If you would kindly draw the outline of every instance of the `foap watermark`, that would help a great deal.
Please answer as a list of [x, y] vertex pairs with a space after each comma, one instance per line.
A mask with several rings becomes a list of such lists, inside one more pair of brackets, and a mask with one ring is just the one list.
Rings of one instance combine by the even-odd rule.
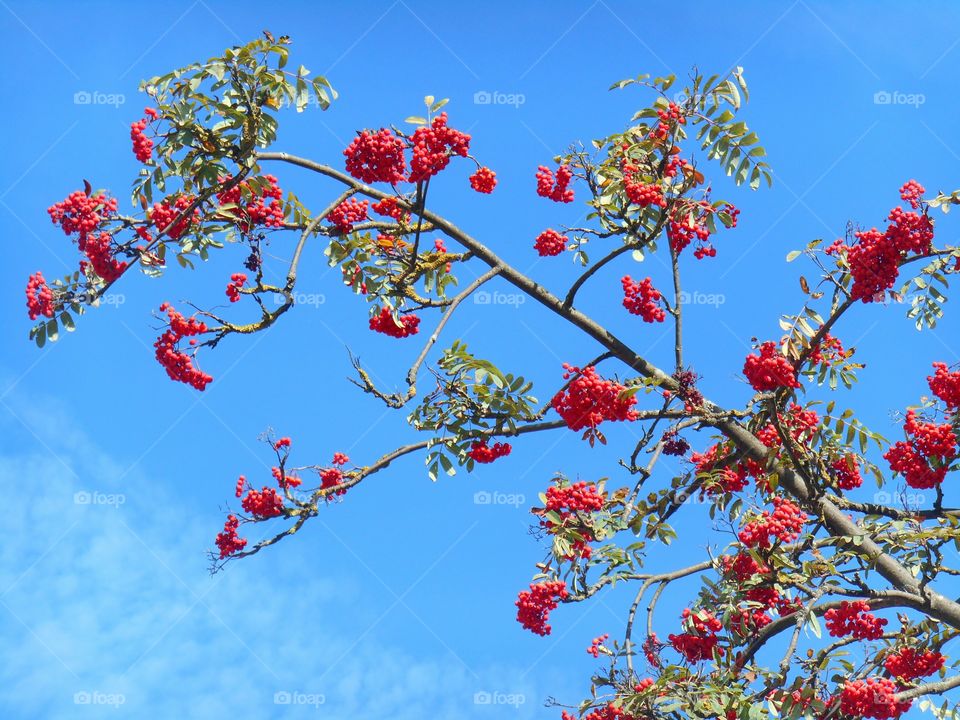
[[297, 691], [288, 691], [282, 690], [274, 693], [273, 701], [275, 705], [290, 705], [311, 706], [318, 708], [326, 702], [325, 694], [316, 693], [309, 693]]
[[106, 493], [98, 491], [89, 491], [83, 490], [75, 493], [73, 497], [75, 505], [88, 505], [105, 506], [118, 508], [126, 503], [126, 499], [124, 494], [114, 493]]
[[717, 308], [726, 303], [726, 295], [719, 293], [708, 293], [697, 291], [691, 292], [683, 290], [680, 294], [680, 301], [682, 305], [705, 305]]
[[526, 698], [524, 694], [516, 693], [508, 693], [496, 691], [479, 691], [474, 694], [474, 705], [488, 705], [509, 706], [517, 708], [526, 703]]
[[[683, 105], [692, 99], [691, 97], [686, 91], [682, 90], [673, 95], [673, 102], [678, 105]], [[698, 93], [692, 96], [693, 101], [698, 104], [703, 100], [704, 96], [702, 93]]]
[[877, 492], [872, 496], [875, 503], [883, 505], [889, 505], [894, 502], [899, 503], [906, 507], [919, 507], [925, 504], [927, 499], [925, 494], [921, 493], [906, 493], [900, 492], [891, 494], [890, 492], [882, 490]]
[[480, 90], [474, 93], [473, 100], [475, 105], [503, 105], [512, 106], [517, 109], [526, 102], [525, 94], [519, 93], [509, 93], [497, 91]]
[[[324, 294], [320, 293], [293, 293], [292, 297], [294, 305], [301, 306], [311, 306], [318, 308], [326, 303], [326, 298]], [[280, 294], [274, 294], [274, 301], [276, 305], [282, 305], [286, 300], [284, 296]]]
[[479, 491], [474, 494], [474, 504], [479, 505], [485, 505], [508, 506], [515, 508], [519, 507], [526, 502], [524, 494], [511, 493], [507, 493], [495, 491], [491, 492], [485, 491]]
[[95, 292], [78, 292], [72, 297], [72, 301], [85, 305], [88, 304], [94, 307], [107, 306], [118, 308], [127, 302], [124, 294], [120, 293], [109, 293], [98, 297]]
[[478, 305], [505, 305], [517, 308], [526, 302], [526, 295], [522, 293], [510, 293], [500, 292], [478, 291], [473, 295], [474, 303]]
[[670, 496], [673, 504], [680, 505], [689, 505], [705, 503], [707, 500], [705, 493], [701, 491], [690, 492], [689, 490], [681, 488], [673, 491]]
[[899, 91], [893, 91], [881, 90], [874, 93], [873, 98], [874, 105], [901, 105], [912, 106], [917, 109], [926, 102], [926, 96], [921, 93], [907, 93]]
[[96, 690], [91, 691], [79, 691], [73, 694], [73, 701], [75, 705], [97, 705], [110, 706], [118, 708], [126, 702], [125, 696], [120, 693], [109, 693]]
[[96, 90], [94, 91], [81, 90], [74, 93], [73, 98], [74, 105], [104, 105], [118, 108], [126, 103], [126, 98], [124, 94], [120, 93], [108, 93]]

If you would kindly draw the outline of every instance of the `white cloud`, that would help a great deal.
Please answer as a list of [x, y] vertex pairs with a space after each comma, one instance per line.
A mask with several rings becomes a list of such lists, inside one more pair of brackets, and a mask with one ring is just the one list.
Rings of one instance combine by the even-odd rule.
[[[403, 719], [533, 717], [542, 695], [509, 664], [476, 668], [476, 676], [423, 630], [424, 642], [405, 650], [386, 645], [375, 630], [356, 641], [381, 611], [360, 571], [353, 577], [326, 577], [322, 561], [304, 569], [301, 558], [279, 550], [267, 561], [239, 562], [213, 578], [206, 574], [201, 549], [209, 547], [216, 527], [209, 524], [213, 509], [194, 510], [189, 500], [131, 471], [117, 484], [126, 469], [99, 451], [94, 440], [53, 403], [32, 400], [29, 407], [7, 402], [36, 435], [34, 445], [0, 456], [0, 490], [5, 500], [3, 542], [0, 546], [0, 703], [5, 718], [207, 718], [334, 717]], [[74, 502], [77, 489], [98, 489], [104, 497], [85, 505]], [[475, 704], [475, 692], [501, 693], [488, 704]], [[511, 707], [505, 694], [522, 694], [522, 705]], [[122, 501], [102, 502], [124, 489]], [[407, 613], [401, 605], [391, 612]]]

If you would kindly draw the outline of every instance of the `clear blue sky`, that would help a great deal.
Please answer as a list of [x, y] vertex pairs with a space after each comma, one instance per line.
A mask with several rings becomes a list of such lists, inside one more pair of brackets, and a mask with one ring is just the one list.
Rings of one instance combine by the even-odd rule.
[[[268, 482], [269, 459], [255, 439], [268, 425], [295, 439], [295, 462], [324, 462], [338, 449], [365, 463], [411, 436], [402, 419], [346, 383], [348, 345], [388, 384], [399, 383], [418, 342], [399, 343], [366, 331], [366, 308], [325, 269], [319, 242], [309, 249], [300, 290], [325, 296], [324, 304], [299, 307], [262, 338], [228, 340], [202, 364], [217, 379], [203, 395], [169, 381], [153, 359], [151, 310], [165, 300], [220, 304], [228, 275], [240, 269], [242, 248], [230, 247], [193, 274], [173, 267], [160, 282], [130, 274], [118, 289], [125, 302], [85, 314], [74, 333], [40, 352], [28, 341], [23, 286], [37, 268], [54, 277], [76, 264], [76, 251], [47, 218], [46, 208], [89, 180], [126, 200], [137, 166], [130, 150], [129, 125], [146, 105], [137, 82], [258, 35], [263, 28], [293, 36], [293, 59], [328, 77], [342, 95], [329, 112], [284, 115], [277, 148], [336, 164], [355, 129], [392, 123], [419, 112], [424, 94], [449, 97], [451, 123], [472, 133], [475, 154], [496, 171], [501, 183], [490, 198], [465, 191], [467, 168], [454, 166], [433, 198], [437, 210], [555, 289], [562, 289], [576, 273], [565, 257], [538, 261], [530, 246], [541, 228], [579, 222], [582, 206], [558, 206], [534, 197], [533, 172], [570, 143], [616, 132], [643, 101], [636, 90], [608, 93], [611, 82], [640, 73], [718, 72], [743, 64], [753, 97], [744, 116], [761, 137], [776, 175], [774, 189], [753, 193], [716, 186], [742, 209], [739, 228], [718, 238], [716, 260], [686, 264], [689, 291], [722, 294], [722, 306], [697, 306], [688, 317], [688, 356], [715, 401], [741, 404], [749, 391], [738, 377], [751, 337], [775, 338], [778, 314], [799, 307], [798, 265], [785, 266], [784, 255], [815, 237], [839, 237], [847, 221], [878, 226], [909, 177], [934, 190], [960, 186], [955, 69], [960, 61], [960, 8], [951, 3], [749, 2], [724, 7], [705, 2], [650, 6], [610, 1], [533, 3], [319, 2], [18, 3], [0, 0], [0, 28], [9, 68], [2, 76], [4, 159], [0, 191], [0, 227], [7, 249], [0, 287], [4, 355], [0, 363], [0, 489], [7, 499], [0, 566], [0, 707], [7, 718], [158, 717], [557, 718], [560, 711], [541, 707], [548, 696], [575, 703], [587, 693], [593, 660], [583, 651], [594, 635], [622, 632], [622, 592], [553, 613], [554, 636], [538, 639], [515, 624], [513, 602], [542, 555], [526, 511], [556, 469], [586, 479], [629, 480], [615, 464], [637, 429], [610, 428], [611, 447], [591, 449], [566, 433], [530, 438], [497, 464], [431, 484], [419, 458], [408, 459], [356, 489], [290, 540], [211, 579], [205, 559], [237, 475]], [[860, 308], [838, 332], [869, 363], [856, 392], [842, 398], [890, 436], [889, 412], [918, 399], [931, 360], [957, 361], [957, 317], [920, 336], [898, 306]], [[474, 352], [535, 380], [540, 398], [555, 390], [562, 362], [584, 363], [597, 350], [530, 304], [468, 307], [444, 338], [464, 337]], [[669, 358], [668, 329], [645, 326], [619, 309], [619, 277], [627, 271], [667, 283], [662, 264], [624, 265], [597, 275], [581, 304], [658, 363]], [[707, 524], [693, 511], [678, 520], [688, 540], [654, 565], [701, 558]], [[335, 190], [299, 171], [276, 167], [282, 185], [319, 209]], [[523, 494], [521, 507], [475, 505], [478, 490]], [[76, 492], [123, 494], [123, 505], [77, 505]], [[277, 691], [323, 696], [323, 705], [277, 706]], [[75, 694], [123, 695], [124, 705], [77, 707]], [[523, 95], [518, 106], [475, 104], [481, 91]], [[923, 104], [875, 104], [875, 92], [922, 94]], [[658, 623], [663, 635], [674, 627], [685, 598], [677, 594]], [[483, 692], [523, 695], [519, 706], [474, 703]], [[81, 92], [122, 95], [123, 104], [76, 104]], [[270, 251], [283, 258], [292, 237], [277, 235]]]

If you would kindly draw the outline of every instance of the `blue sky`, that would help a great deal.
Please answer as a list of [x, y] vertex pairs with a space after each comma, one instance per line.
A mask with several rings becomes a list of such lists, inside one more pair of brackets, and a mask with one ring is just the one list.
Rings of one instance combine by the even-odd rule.
[[[539, 260], [530, 247], [542, 228], [580, 222], [582, 206], [557, 206], [534, 196], [533, 172], [570, 143], [618, 131], [645, 99], [636, 90], [608, 93], [610, 83], [642, 72], [686, 74], [694, 64], [710, 73], [743, 64], [753, 97], [743, 116], [760, 135], [775, 173], [774, 189], [753, 193], [716, 182], [717, 193], [741, 206], [740, 227], [719, 237], [716, 260], [686, 263], [688, 291], [722, 298], [687, 314], [687, 353], [709, 397], [738, 405], [750, 395], [739, 374], [751, 337], [775, 338], [777, 315], [799, 308], [798, 265], [786, 266], [784, 256], [813, 238], [841, 236], [847, 221], [878, 226], [910, 177], [934, 191], [957, 187], [960, 146], [954, 131], [960, 104], [952, 82], [960, 55], [960, 7], [947, 3], [761, 2], [648, 7], [610, 1], [465, 5], [420, 2], [278, 3], [171, 1], [159, 8], [123, 3], [0, 2], [1, 32], [11, 69], [3, 74], [5, 158], [0, 188], [0, 229], [9, 247], [0, 285], [4, 353], [0, 362], [0, 489], [9, 500], [0, 567], [0, 698], [4, 717], [263, 717], [532, 718], [560, 716], [542, 704], [549, 695], [573, 704], [587, 693], [592, 662], [583, 650], [595, 635], [622, 632], [622, 592], [553, 614], [554, 636], [535, 638], [514, 623], [516, 591], [526, 586], [543, 549], [529, 534], [529, 507], [554, 473], [628, 483], [616, 460], [636, 436], [634, 427], [610, 428], [610, 447], [592, 449], [564, 433], [527, 438], [495, 465], [432, 484], [417, 457], [371, 479], [280, 546], [210, 577], [205, 559], [237, 475], [269, 481], [269, 456], [255, 438], [269, 426], [294, 438], [294, 463], [326, 462], [336, 449], [363, 463], [412, 437], [400, 413], [390, 414], [347, 382], [349, 346], [386, 385], [398, 384], [418, 347], [366, 331], [366, 308], [326, 268], [319, 243], [307, 249], [300, 290], [324, 301], [302, 305], [262, 337], [229, 340], [202, 361], [216, 380], [203, 395], [169, 381], [151, 356], [157, 326], [149, 312], [165, 300], [221, 304], [227, 276], [241, 268], [243, 249], [230, 246], [192, 274], [173, 267], [159, 282], [130, 274], [117, 289], [116, 302], [81, 317], [77, 332], [40, 351], [28, 341], [22, 289], [30, 272], [59, 275], [76, 266], [75, 250], [44, 212], [87, 179], [125, 199], [137, 169], [128, 131], [145, 104], [137, 82], [257, 36], [263, 28], [293, 36], [293, 59], [328, 77], [342, 95], [329, 111], [284, 115], [276, 147], [337, 165], [353, 130], [397, 122], [420, 111], [424, 94], [450, 98], [450, 123], [472, 133], [474, 154], [498, 172], [499, 187], [489, 198], [465, 190], [468, 168], [453, 166], [432, 196], [434, 207], [552, 289], [563, 290], [577, 270], [563, 258]], [[842, 399], [888, 437], [895, 430], [888, 413], [918, 399], [931, 361], [957, 362], [957, 318], [948, 316], [935, 332], [918, 333], [895, 305], [859, 308], [838, 332], [869, 364], [857, 389]], [[584, 363], [597, 349], [530, 303], [467, 306], [443, 338], [463, 337], [473, 352], [534, 380], [541, 399], [555, 391], [563, 362]], [[581, 306], [662, 365], [670, 358], [668, 329], [643, 326], [620, 309], [619, 277], [628, 271], [667, 285], [664, 265], [651, 258], [639, 269], [627, 263], [600, 273], [582, 295]], [[710, 537], [693, 509], [678, 521], [686, 542], [652, 564], [699, 559]], [[311, 208], [326, 206], [336, 189], [290, 168], [269, 168]], [[477, 491], [523, 495], [517, 504], [477, 505]], [[291, 236], [276, 235], [271, 246], [273, 270], [292, 246]], [[482, 92], [518, 95], [514, 105], [474, 102]], [[477, 704], [476, 693], [520, 696], [524, 702]], [[77, 104], [83, 92], [120, 96], [114, 104]], [[913, 104], [875, 102], [883, 92], [915, 96]], [[299, 693], [300, 705], [277, 705], [275, 693]], [[677, 620], [667, 612], [658, 624], [665, 635]], [[74, 498], [85, 491], [103, 502], [83, 505]], [[946, 219], [938, 227], [953, 242], [955, 227]]]

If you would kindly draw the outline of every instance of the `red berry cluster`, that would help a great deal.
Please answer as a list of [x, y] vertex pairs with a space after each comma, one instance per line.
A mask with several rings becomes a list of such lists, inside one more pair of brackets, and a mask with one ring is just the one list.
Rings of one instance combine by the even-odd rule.
[[663, 645], [659, 640], [656, 633], [650, 633], [645, 639], [642, 645], [642, 649], [647, 660], [653, 667], [660, 667], [660, 663], [659, 652]]
[[[577, 517], [577, 513], [591, 513], [601, 510], [604, 505], [604, 497], [598, 490], [595, 484], [582, 481], [568, 485], [559, 477], [556, 484], [547, 489], [544, 509], [533, 509], [534, 514], [543, 516], [547, 513], [557, 513], [561, 523], [557, 523], [542, 516], [540, 525], [552, 534], [558, 532], [558, 524], [562, 524], [578, 534], [573, 540], [570, 552], [565, 559], [572, 562], [578, 558], [589, 559], [592, 555], [592, 549], [588, 543], [596, 539], [588, 518]], [[566, 523], [569, 518], [572, 522]]]
[[239, 524], [239, 519], [232, 514], [227, 517], [223, 531], [216, 536], [216, 544], [219, 549], [221, 559], [227, 557], [243, 550], [247, 543], [247, 540], [239, 537], [237, 531]]
[[596, 658], [598, 658], [601, 651], [601, 647], [605, 641], [609, 638], [609, 634], [604, 634], [593, 639], [590, 646], [587, 648], [586, 652]]
[[[885, 231], [881, 232], [875, 228], [854, 233], [855, 243], [849, 247], [839, 239], [826, 249], [827, 254], [845, 256], [853, 281], [851, 297], [866, 303], [882, 299], [884, 291], [894, 286], [898, 277], [900, 264], [910, 252], [923, 256], [931, 251], [933, 236], [933, 224], [925, 212], [905, 211], [898, 207], [892, 209], [887, 218], [890, 222]], [[920, 207], [920, 196], [924, 189], [911, 180], [901, 188], [901, 197], [908, 202], [914, 210]]]
[[[792, 403], [788, 406], [786, 415], [779, 412], [777, 416], [780, 424], [796, 442], [803, 444], [809, 443], [813, 439], [821, 420], [815, 411], [806, 409], [796, 403]], [[781, 438], [776, 426], [771, 422], [756, 432], [757, 438], [766, 446], [770, 448], [779, 448], [782, 444]]]
[[772, 703], [780, 716], [793, 717], [793, 708], [806, 710], [812, 702], [816, 696], [811, 694], [805, 698], [802, 690], [798, 690], [788, 691], [781, 689], [771, 691], [767, 696], [768, 701]]
[[662, 192], [662, 188], [657, 183], [649, 183], [637, 182], [627, 177], [624, 181], [624, 188], [629, 200], [633, 203], [642, 207], [653, 205], [662, 207], [666, 207], [666, 200]]
[[235, 273], [231, 275], [230, 282], [227, 284], [225, 292], [231, 303], [239, 301], [241, 295], [240, 291], [247, 281], [247, 276], [242, 273]]
[[623, 182], [624, 190], [630, 202], [642, 207], [652, 206], [666, 207], [666, 199], [663, 194], [662, 187], [657, 183], [644, 183], [639, 168], [624, 159], [621, 165], [623, 173]]
[[927, 378], [930, 389], [933, 394], [947, 405], [949, 409], [954, 410], [960, 409], [960, 371], [951, 372], [946, 364], [942, 362], [934, 362], [935, 374]]
[[366, 183], [377, 182], [386, 182], [394, 185], [404, 180], [406, 167], [403, 141], [388, 129], [382, 129], [377, 132], [362, 131], [344, 151], [346, 158], [346, 170], [354, 177]]
[[925, 191], [924, 187], [914, 180], [908, 180], [900, 189], [900, 195], [901, 199], [908, 202], [913, 209], [918, 209], [922, 201], [922, 196]]
[[831, 467], [835, 474], [835, 479], [837, 487], [844, 490], [851, 490], [860, 487], [863, 481], [859, 466], [854, 455], [848, 455], [836, 459], [832, 462]]
[[410, 314], [395, 318], [392, 312], [388, 307], [383, 307], [379, 314], [371, 318], [369, 322], [369, 329], [396, 338], [404, 338], [418, 333], [420, 317]]
[[586, 428], [595, 428], [603, 421], [634, 421], [637, 417], [637, 412], [631, 408], [636, 404], [635, 396], [622, 397], [625, 388], [617, 382], [601, 378], [592, 365], [582, 369], [564, 363], [564, 380], [572, 378], [565, 390], [558, 392], [551, 401], [552, 408], [560, 415], [571, 430], [580, 430]]
[[379, 214], [400, 221], [406, 217], [407, 213], [399, 206], [397, 198], [393, 197], [387, 197], [372, 205], [372, 209]]
[[762, 392], [771, 391], [780, 388], [799, 388], [800, 384], [797, 379], [796, 372], [789, 359], [777, 351], [776, 344], [770, 340], [761, 344], [759, 348], [760, 355], [752, 354], [747, 356], [743, 370], [745, 376], [755, 390]]
[[52, 319], [55, 311], [54, 294], [47, 284], [41, 272], [39, 271], [29, 277], [26, 289], [26, 301], [30, 320], [36, 320], [40, 315]]
[[654, 288], [650, 277], [645, 278], [639, 283], [634, 282], [631, 277], [628, 275], [623, 277], [621, 281], [624, 294], [622, 304], [631, 314], [640, 315], [645, 322], [651, 323], [664, 321], [666, 316], [665, 311], [660, 304], [663, 295]]
[[812, 348], [808, 358], [810, 363], [814, 365], [832, 365], [843, 360], [848, 356], [842, 345], [841, 341], [827, 332], [818, 344]]
[[517, 621], [525, 628], [541, 636], [549, 635], [552, 629], [548, 622], [550, 612], [556, 608], [561, 600], [565, 600], [569, 594], [564, 582], [559, 580], [531, 584], [529, 590], [521, 591], [515, 604], [518, 608]]
[[669, 135], [673, 127], [677, 124], [686, 124], [686, 118], [683, 114], [681, 108], [676, 103], [670, 102], [666, 109], [656, 111], [659, 119], [658, 123], [650, 133], [650, 137], [659, 140], [665, 140]]
[[908, 486], [919, 489], [934, 488], [943, 482], [949, 465], [957, 456], [957, 439], [951, 423], [941, 424], [922, 422], [917, 419], [915, 410], [908, 410], [904, 427], [908, 440], [896, 442], [883, 456], [889, 463], [892, 471], [903, 475]]
[[563, 519], [577, 512], [592, 512], [599, 511], [604, 506], [604, 497], [598, 490], [595, 484], [582, 481], [568, 485], [555, 485], [547, 488], [545, 510], [558, 513]]
[[541, 257], [560, 255], [566, 249], [568, 238], [553, 229], [547, 229], [538, 235], [535, 241], [534, 248]]
[[[638, 720], [637, 718], [611, 703], [601, 708], [596, 708], [587, 714], [582, 716], [579, 720]], [[574, 715], [564, 710], [561, 715], [561, 720], [577, 720]]]
[[892, 223], [888, 226], [886, 233], [889, 239], [896, 248], [905, 254], [911, 252], [921, 255], [925, 255], [930, 251], [933, 238], [933, 225], [928, 217], [911, 211], [906, 211], [896, 206], [890, 212], [887, 219]]
[[485, 464], [493, 462], [499, 458], [509, 455], [512, 449], [510, 444], [498, 442], [492, 446], [488, 446], [487, 439], [472, 442], [471, 448], [466, 454], [476, 462]]
[[298, 477], [287, 472], [279, 467], [273, 467], [271, 470], [273, 478], [275, 479], [280, 489], [284, 490], [288, 488], [294, 488], [298, 487], [302, 484], [302, 480]]
[[717, 634], [722, 628], [721, 621], [708, 611], [693, 612], [688, 608], [683, 611], [682, 616], [690, 631], [680, 634], [670, 634], [668, 638], [672, 646], [690, 662], [696, 662], [712, 658], [715, 650], [722, 656], [724, 652], [722, 648], [716, 648], [719, 639]]
[[739, 584], [752, 580], [757, 577], [770, 573], [770, 567], [759, 561], [749, 552], [741, 551], [732, 556], [724, 555], [719, 558], [721, 568], [723, 572], [734, 576]]
[[773, 514], [765, 510], [759, 519], [747, 523], [738, 535], [739, 541], [748, 547], [769, 548], [771, 544], [770, 537], [775, 537], [781, 541], [787, 543], [795, 541], [799, 536], [808, 517], [791, 501], [785, 498], [775, 497], [773, 503], [775, 508]]
[[641, 693], [654, 686], [655, 682], [652, 677], [648, 677], [643, 679], [638, 683], [634, 687], [634, 692]]
[[[283, 194], [276, 177], [269, 174], [258, 177], [256, 183], [245, 180], [232, 187], [217, 194], [218, 201], [221, 205], [233, 203], [237, 206], [229, 211], [235, 218], [234, 222], [241, 232], [249, 232], [256, 226], [263, 226], [269, 228], [283, 227], [285, 217], [282, 199]], [[231, 177], [222, 177], [218, 180], [224, 184], [230, 181]]]
[[908, 681], [932, 675], [940, 670], [945, 662], [944, 656], [938, 652], [932, 651], [919, 652], [915, 649], [910, 647], [903, 647], [898, 651], [889, 655], [884, 662], [885, 669], [893, 676], [899, 679]]
[[144, 131], [147, 127], [149, 123], [157, 118], [158, 112], [154, 109], [149, 107], [144, 109], [145, 117], [131, 124], [131, 130], [130, 134], [133, 145], [133, 151], [138, 161], [142, 163], [146, 163], [150, 161], [152, 155], [153, 141], [144, 134]]
[[759, 465], [750, 461], [746, 463], [740, 462], [718, 466], [723, 461], [727, 460], [730, 454], [730, 448], [717, 444], [710, 447], [703, 453], [691, 453], [690, 461], [695, 465], [695, 473], [698, 477], [703, 475], [703, 492], [710, 496], [742, 491], [747, 486], [747, 478], [752, 475], [757, 476], [763, 472]]
[[716, 256], [716, 250], [709, 241], [710, 230], [706, 219], [715, 211], [712, 205], [704, 200], [694, 202], [690, 201], [675, 205], [671, 213], [670, 221], [667, 226], [667, 235], [673, 250], [678, 256], [692, 241], [697, 240], [697, 246], [694, 251], [694, 258], [699, 259]]
[[564, 163], [557, 168], [556, 174], [546, 166], [538, 166], [536, 175], [538, 195], [552, 200], [556, 202], [568, 203], [574, 201], [574, 191], [568, 187], [573, 177], [572, 170]]
[[435, 117], [429, 127], [418, 127], [411, 138], [412, 152], [409, 182], [419, 182], [434, 176], [446, 167], [452, 155], [466, 156], [469, 150], [470, 136], [447, 126], [447, 114], [444, 112]]
[[335, 226], [340, 234], [347, 234], [352, 232], [354, 223], [362, 222], [368, 218], [368, 200], [361, 201], [351, 198], [339, 204], [327, 215], [327, 219]]
[[88, 236], [80, 248], [85, 254], [89, 262], [81, 261], [80, 265], [81, 271], [85, 272], [88, 264], [98, 276], [108, 283], [112, 282], [124, 272], [128, 265], [126, 261], [117, 261], [112, 243], [112, 235], [106, 231]]
[[[167, 312], [170, 327], [155, 341], [155, 357], [164, 368], [171, 379], [188, 384], [201, 392], [213, 380], [212, 376], [204, 373], [194, 366], [191, 357], [178, 349], [178, 343], [182, 338], [195, 336], [207, 332], [207, 325], [193, 318], [187, 319], [166, 302], [160, 306], [160, 312]], [[195, 339], [190, 341], [191, 346], [196, 343]]]
[[77, 233], [81, 251], [88, 235], [94, 231], [102, 222], [117, 211], [118, 204], [116, 198], [107, 198], [104, 194], [88, 195], [83, 191], [75, 191], [64, 200], [56, 203], [47, 209], [53, 224], [58, 224], [66, 235]]
[[843, 601], [839, 608], [832, 608], [824, 614], [825, 623], [830, 635], [834, 637], [843, 637], [849, 635], [856, 639], [871, 640], [879, 639], [883, 633], [883, 628], [888, 621], [882, 618], [878, 618], [870, 612], [871, 607], [868, 602], [862, 600], [852, 601]]
[[332, 462], [335, 467], [320, 469], [319, 474], [321, 481], [321, 489], [325, 491], [325, 495], [328, 499], [336, 495], [342, 495], [346, 493], [347, 488], [342, 486], [344, 477], [342, 467], [349, 462], [349, 458], [345, 454], [335, 451]]
[[474, 174], [469, 177], [471, 188], [480, 193], [488, 194], [492, 193], [497, 183], [495, 172], [486, 167], [480, 167]]
[[869, 678], [865, 680], [846, 681], [840, 693], [840, 710], [844, 715], [852, 717], [874, 718], [878, 720], [887, 720], [899, 717], [911, 707], [911, 700], [897, 701], [896, 694], [900, 689], [890, 678]]
[[772, 619], [763, 609], [750, 606], [741, 606], [731, 613], [728, 622], [728, 626], [731, 632], [741, 638], [749, 637], [770, 623]]
[[242, 501], [243, 509], [257, 519], [264, 519], [280, 516], [283, 511], [283, 498], [274, 488], [264, 487], [259, 492], [251, 487]]
[[178, 239], [194, 225], [200, 221], [200, 211], [196, 207], [192, 212], [177, 220], [194, 202], [195, 198], [189, 195], [181, 195], [174, 198], [170, 197], [154, 204], [149, 215], [150, 222], [162, 233], [173, 239]]

